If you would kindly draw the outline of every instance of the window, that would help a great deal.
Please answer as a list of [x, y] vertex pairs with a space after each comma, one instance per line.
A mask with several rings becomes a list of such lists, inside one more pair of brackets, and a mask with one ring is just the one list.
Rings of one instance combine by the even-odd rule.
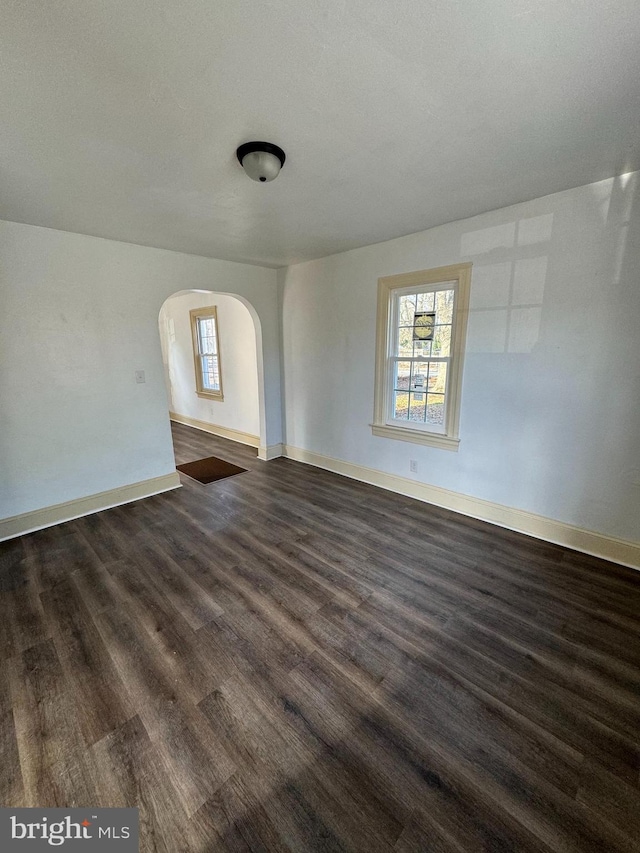
[[198, 396], [211, 399], [223, 400], [219, 343], [216, 306], [190, 310], [196, 382], [196, 392]]
[[371, 432], [375, 435], [430, 445], [457, 451], [462, 370], [470, 288], [471, 264], [466, 263], [378, 279], [378, 324], [374, 421]]

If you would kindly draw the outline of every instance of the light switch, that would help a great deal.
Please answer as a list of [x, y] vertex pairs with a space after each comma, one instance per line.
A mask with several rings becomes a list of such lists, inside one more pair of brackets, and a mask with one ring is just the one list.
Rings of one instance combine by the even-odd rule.
[[136, 383], [141, 384], [146, 382], [145, 375], [145, 371], [143, 370], [136, 370], [135, 373], [135, 379]]

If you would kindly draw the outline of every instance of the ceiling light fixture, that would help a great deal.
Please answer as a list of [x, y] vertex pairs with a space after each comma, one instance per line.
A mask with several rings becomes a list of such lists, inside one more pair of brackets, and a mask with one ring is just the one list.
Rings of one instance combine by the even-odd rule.
[[274, 180], [278, 175], [286, 159], [284, 151], [276, 145], [267, 142], [253, 141], [240, 145], [236, 152], [239, 161], [246, 173], [252, 180], [260, 182], [268, 182]]

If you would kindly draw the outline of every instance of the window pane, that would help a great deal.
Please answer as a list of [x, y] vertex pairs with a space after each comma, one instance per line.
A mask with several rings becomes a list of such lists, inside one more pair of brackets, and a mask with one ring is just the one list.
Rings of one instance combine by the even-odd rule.
[[444, 423], [444, 395], [438, 394], [427, 394], [426, 421], [428, 424], [442, 426]]
[[203, 387], [208, 390], [219, 390], [220, 386], [219, 380], [218, 361], [217, 356], [206, 355], [202, 357], [202, 371]]
[[429, 293], [423, 293], [417, 294], [416, 299], [416, 311], [434, 311], [434, 292]]
[[413, 329], [409, 327], [410, 328], [400, 328], [398, 332], [398, 350], [395, 354], [399, 356], [412, 357], [413, 353]]
[[432, 355], [440, 357], [450, 357], [451, 339], [451, 328], [450, 324], [445, 326], [436, 326], [434, 332], [432, 350]]
[[215, 330], [215, 326], [213, 318], [197, 318], [200, 350], [200, 354], [215, 354], [217, 350]]
[[413, 353], [414, 357], [430, 357], [432, 350], [432, 341], [422, 341], [416, 340], [412, 343], [414, 343]]
[[428, 391], [431, 393], [437, 393], [444, 394], [446, 391], [446, 386], [448, 366], [446, 363], [438, 362], [431, 362], [429, 366], [428, 387]]
[[429, 363], [414, 363], [411, 379], [411, 389], [413, 393], [414, 401], [424, 403], [424, 399], [427, 389], [427, 383], [429, 367]]
[[454, 294], [454, 290], [446, 290], [436, 292], [436, 324], [445, 324], [452, 323], [453, 316]]
[[416, 295], [400, 296], [398, 310], [398, 326], [413, 326], [416, 302]]
[[403, 327], [398, 330], [398, 349], [395, 355], [402, 357], [414, 357], [418, 358], [423, 357], [428, 357], [431, 355], [432, 345], [432, 341], [419, 341], [413, 339], [413, 327]]
[[408, 393], [395, 391], [394, 394], [394, 418], [398, 419], [407, 420], [408, 418]]
[[411, 392], [409, 396], [409, 415], [408, 419], [411, 421], [425, 423], [426, 401], [426, 395], [423, 393], [418, 393]]
[[409, 388], [411, 369], [411, 362], [396, 362], [394, 380], [394, 387], [396, 390], [407, 391]]

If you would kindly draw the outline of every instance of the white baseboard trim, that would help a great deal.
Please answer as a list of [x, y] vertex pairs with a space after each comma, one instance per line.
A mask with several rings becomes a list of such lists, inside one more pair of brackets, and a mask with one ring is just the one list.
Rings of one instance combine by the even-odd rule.
[[175, 471], [168, 474], [127, 485], [95, 494], [10, 517], [0, 520], [0, 541], [2, 541], [77, 518], [164, 492], [181, 487], [179, 472]]
[[409, 479], [329, 457], [286, 444], [283, 455], [291, 459], [320, 468], [394, 492], [432, 504], [552, 543], [560, 545], [636, 569], [640, 569], [640, 543], [614, 538], [529, 512]]
[[185, 425], [225, 438], [253, 447], [258, 448], [260, 443], [258, 436], [250, 434], [230, 428], [213, 424], [170, 411], [169, 414], [171, 421]]
[[284, 445], [280, 443], [268, 446], [259, 446], [258, 453], [258, 458], [264, 461], [268, 461], [282, 456], [284, 452]]

